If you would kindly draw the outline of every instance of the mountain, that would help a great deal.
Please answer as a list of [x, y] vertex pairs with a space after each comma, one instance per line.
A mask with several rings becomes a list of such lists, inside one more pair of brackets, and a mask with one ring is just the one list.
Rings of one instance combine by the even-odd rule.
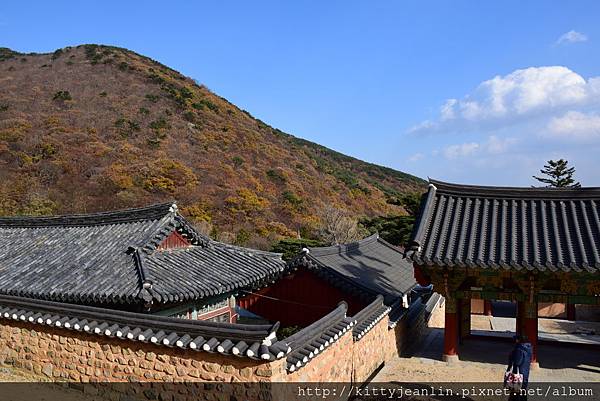
[[318, 214], [325, 204], [349, 211], [355, 218], [405, 214], [404, 208], [388, 201], [404, 194], [424, 190], [424, 180], [402, 172], [361, 161], [275, 129], [185, 76], [151, 59], [122, 48], [96, 45], [83, 45], [60, 49], [48, 54], [24, 54], [5, 48], [0, 48], [0, 215], [87, 212], [145, 205], [166, 200], [176, 200], [183, 213], [202, 227], [213, 226], [213, 235], [229, 237], [238, 243], [263, 246], [278, 238], [312, 233], [319, 224]]

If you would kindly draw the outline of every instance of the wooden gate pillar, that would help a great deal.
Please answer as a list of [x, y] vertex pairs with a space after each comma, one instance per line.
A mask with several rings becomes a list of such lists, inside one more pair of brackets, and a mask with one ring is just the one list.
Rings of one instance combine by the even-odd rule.
[[447, 362], [453, 362], [458, 361], [458, 336], [459, 316], [456, 299], [447, 297], [445, 301], [445, 317], [444, 340], [443, 360]]
[[492, 301], [488, 300], [484, 300], [484, 315], [487, 316], [492, 316]]
[[528, 302], [524, 304], [524, 309], [525, 315], [523, 321], [523, 334], [527, 336], [528, 340], [532, 346], [532, 358], [531, 363], [533, 367], [538, 367], [538, 353], [537, 355], [538, 348], [538, 306], [537, 302]]
[[575, 304], [567, 303], [566, 306], [567, 315], [567, 319], [571, 321], [575, 321], [576, 319], [576, 311]]

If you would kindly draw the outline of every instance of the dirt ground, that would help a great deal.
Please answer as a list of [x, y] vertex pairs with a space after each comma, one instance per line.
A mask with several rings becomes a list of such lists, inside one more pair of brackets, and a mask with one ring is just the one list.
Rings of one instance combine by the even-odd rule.
[[[413, 350], [409, 357], [401, 358], [392, 358], [373, 380], [382, 382], [397, 381], [406, 381], [423, 383], [456, 381], [500, 383], [507, 365], [508, 357], [513, 345], [508, 339], [489, 337], [475, 337], [467, 339], [459, 347], [459, 361], [453, 364], [449, 364], [441, 360], [443, 349], [443, 329], [433, 327], [420, 346]], [[572, 381], [577, 382], [600, 382], [600, 358], [599, 345], [547, 342], [543, 342], [538, 349], [539, 368], [531, 371], [530, 380], [544, 382]]]

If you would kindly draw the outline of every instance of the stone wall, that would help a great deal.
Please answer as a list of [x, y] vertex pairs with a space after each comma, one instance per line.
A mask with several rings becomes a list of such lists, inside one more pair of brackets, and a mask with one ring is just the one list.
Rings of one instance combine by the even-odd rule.
[[[288, 373], [285, 369], [285, 359], [266, 363], [245, 358], [232, 357], [119, 339], [52, 327], [36, 325], [19, 321], [1, 321], [0, 330], [0, 364], [7, 364], [28, 370], [56, 381], [95, 382], [136, 382], [145, 381], [178, 382], [210, 381], [223, 382], [282, 382], [327, 381], [350, 382], [355, 377], [363, 379], [369, 376], [370, 366], [374, 369], [383, 362], [388, 351], [380, 343], [388, 332], [388, 319], [382, 319], [361, 341], [355, 343], [350, 330], [298, 372]], [[361, 366], [358, 372], [353, 371], [354, 366]], [[352, 358], [359, 354], [358, 363]]]
[[445, 323], [445, 301], [443, 297], [437, 298], [435, 294], [424, 304], [414, 304], [410, 307], [418, 309], [409, 313], [405, 313], [397, 323], [394, 329], [397, 355], [402, 355], [408, 353], [424, 339], [429, 333], [432, 328], [443, 328]]
[[435, 306], [434, 306], [428, 319], [428, 328], [444, 328], [445, 324], [445, 300], [442, 296]]
[[402, 319], [393, 331], [388, 329], [389, 317], [382, 319], [363, 337], [355, 343], [350, 330], [341, 336], [337, 341], [314, 358], [308, 365], [293, 373], [287, 373], [285, 359], [268, 362], [188, 350], [95, 335], [82, 332], [12, 320], [0, 319], [0, 364], [8, 364], [31, 371], [55, 381], [82, 382], [250, 382], [347, 382], [362, 383], [383, 363], [398, 354], [398, 346], [405, 347], [407, 340], [421, 335], [420, 331], [439, 314], [437, 305], [432, 313], [415, 318], [410, 325]]
[[282, 371], [277, 375], [273, 377], [274, 381], [287, 382], [351, 382], [353, 374], [353, 349], [355, 344], [353, 340], [351, 331], [346, 331], [337, 341], [315, 357], [305, 366], [295, 372], [289, 373]]
[[29, 370], [57, 381], [69, 381], [88, 382], [92, 381], [111, 382], [162, 381], [168, 382], [179, 381], [216, 381], [227, 382], [270, 381], [273, 369], [270, 365], [247, 359], [166, 347], [152, 344], [129, 341], [17, 321], [3, 321], [0, 327], [0, 363], [9, 364]]
[[385, 362], [397, 354], [394, 330], [389, 330], [389, 318], [383, 319], [375, 326], [361, 339], [354, 343], [353, 350], [353, 382], [357, 383], [361, 383], [365, 381]]

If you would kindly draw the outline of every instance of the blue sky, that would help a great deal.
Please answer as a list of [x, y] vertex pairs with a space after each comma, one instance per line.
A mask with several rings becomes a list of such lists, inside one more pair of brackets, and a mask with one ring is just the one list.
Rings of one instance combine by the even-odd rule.
[[151, 57], [191, 77], [275, 127], [351, 155], [418, 175], [456, 182], [499, 185], [533, 185], [531, 178], [548, 158], [567, 158], [577, 169], [582, 184], [600, 186], [600, 174], [597, 161], [600, 148], [600, 32], [600, 3], [595, 1], [435, 1], [282, 1], [60, 2], [26, 2], [12, 0], [0, 3], [0, 45], [24, 52], [46, 52], [69, 45], [97, 43], [121, 46]]

